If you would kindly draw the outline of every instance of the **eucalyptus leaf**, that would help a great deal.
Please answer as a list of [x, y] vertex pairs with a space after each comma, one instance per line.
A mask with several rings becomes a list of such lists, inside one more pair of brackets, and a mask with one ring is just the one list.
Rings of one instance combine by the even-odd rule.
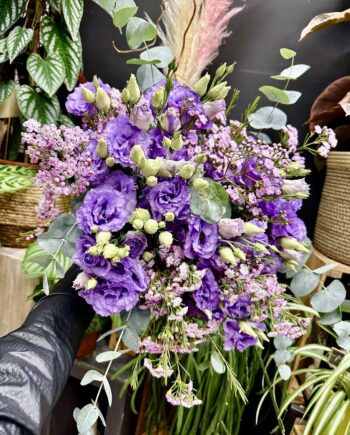
[[137, 81], [142, 90], [146, 90], [147, 89], [153, 85], [158, 83], [161, 80], [165, 78], [164, 74], [163, 74], [153, 65], [141, 65], [138, 69], [136, 74], [137, 76]]
[[16, 26], [16, 27], [12, 29], [7, 38], [7, 44], [8, 52], [10, 63], [12, 63], [15, 58], [24, 50], [29, 43], [33, 37], [34, 31], [30, 28], [24, 28], [20, 26]]
[[338, 336], [350, 336], [350, 322], [346, 321], [340, 321], [333, 326], [333, 330], [335, 331]]
[[312, 292], [316, 288], [319, 283], [320, 279], [319, 275], [316, 274], [306, 269], [303, 269], [293, 276], [290, 286], [291, 290], [295, 296], [300, 297], [306, 296]]
[[156, 65], [160, 68], [164, 68], [167, 67], [174, 57], [169, 47], [165, 46], [157, 46], [149, 49], [145, 51], [140, 54], [140, 58], [143, 60], [153, 61], [157, 60], [160, 62]]
[[350, 300], [346, 300], [341, 304], [341, 308], [340, 306], [342, 312], [350, 313]]
[[222, 218], [229, 207], [229, 200], [228, 195], [224, 187], [218, 183], [210, 179], [204, 179], [208, 182], [209, 186], [205, 189], [198, 191], [191, 187], [191, 199], [190, 204], [192, 213], [201, 217], [206, 222], [212, 224], [217, 223]]
[[97, 340], [97, 341], [101, 341], [102, 340], [108, 336], [116, 332], [118, 332], [124, 329], [125, 327], [126, 326], [122, 326], [114, 328], [113, 328], [110, 330], [101, 335]]
[[122, 336], [122, 340], [126, 347], [127, 347], [135, 352], [139, 350], [140, 346], [140, 342], [138, 334], [135, 328], [131, 325], [127, 325]]
[[100, 6], [103, 9], [112, 17], [115, 9], [116, 3], [117, 0], [93, 0], [93, 2]]
[[85, 406], [77, 413], [76, 414], [76, 418], [77, 426], [79, 433], [83, 433], [89, 431], [96, 422], [99, 416], [99, 410], [93, 404], [89, 404]]
[[103, 382], [104, 377], [103, 374], [95, 370], [89, 370], [83, 377], [80, 383], [83, 386], [87, 385], [95, 381], [99, 382]]
[[272, 76], [270, 77], [276, 80], [296, 80], [310, 69], [309, 65], [302, 64], [298, 64], [296, 65], [292, 65], [292, 66], [288, 68], [283, 70], [279, 75]]
[[226, 369], [224, 362], [223, 362], [221, 357], [217, 352], [213, 351], [211, 354], [210, 361], [213, 368], [216, 373], [221, 374], [225, 373]]
[[135, 49], [139, 47], [143, 42], [152, 41], [157, 35], [157, 31], [155, 25], [141, 18], [133, 17], [128, 21], [126, 29], [126, 37], [128, 45], [131, 49]]
[[291, 375], [291, 368], [287, 365], [283, 364], [279, 366], [278, 367], [278, 371], [282, 379], [286, 381], [290, 379]]
[[339, 263], [334, 263], [330, 264], [327, 264], [323, 266], [313, 270], [313, 274], [314, 273], [321, 275], [326, 273], [332, 270], [339, 265], [337, 264]]
[[273, 86], [260, 86], [259, 91], [263, 93], [269, 100], [273, 102], [277, 102], [283, 104], [289, 104], [289, 98], [285, 91], [281, 89], [277, 88]]
[[138, 334], [145, 330], [147, 327], [149, 323], [150, 319], [150, 312], [147, 308], [147, 310], [143, 310], [139, 309], [136, 305], [131, 311], [127, 313], [125, 312], [121, 314], [122, 321], [126, 321], [127, 316], [128, 320], [126, 326], [127, 327], [131, 324]]
[[119, 358], [119, 357], [125, 353], [129, 352], [128, 348], [127, 350], [117, 351], [108, 351], [101, 353], [96, 356], [96, 361], [100, 363], [108, 362]]
[[115, 26], [121, 30], [128, 22], [137, 12], [138, 8], [134, 1], [132, 0], [117, 0], [114, 10], [113, 17], [113, 22]]
[[277, 366], [278, 366], [282, 365], [288, 362], [292, 362], [294, 358], [294, 356], [292, 352], [285, 350], [278, 350], [274, 353], [273, 357]]
[[293, 344], [294, 340], [288, 337], [282, 336], [277, 336], [279, 337], [275, 337], [273, 341], [275, 346], [276, 350], [281, 351], [282, 351], [288, 348]]
[[103, 384], [106, 395], [108, 400], [109, 406], [113, 405], [112, 404], [112, 392], [111, 387], [107, 378], [105, 377], [103, 380]]
[[318, 312], [323, 313], [328, 313], [333, 311], [341, 305], [344, 301], [346, 297], [346, 290], [344, 286], [341, 281], [337, 280], [333, 280], [329, 286], [325, 289], [318, 292], [312, 296], [311, 300], [311, 304]]
[[328, 313], [326, 313], [322, 314], [320, 319], [316, 320], [319, 321], [317, 322], [323, 325], [333, 325], [338, 322], [341, 321], [342, 315], [341, 317], [341, 312], [340, 308], [337, 308], [337, 309]]
[[287, 60], [292, 58], [296, 56], [297, 53], [293, 50], [285, 48], [281, 48], [280, 51], [281, 56], [285, 59]]
[[340, 347], [348, 351], [350, 350], [350, 337], [348, 336], [339, 336], [341, 337], [337, 337], [336, 341], [339, 347]]
[[279, 130], [286, 125], [287, 121], [287, 115], [281, 110], [275, 107], [271, 106], [267, 106], [259, 109], [255, 112], [249, 115], [248, 119], [251, 126], [256, 129], [270, 129]]

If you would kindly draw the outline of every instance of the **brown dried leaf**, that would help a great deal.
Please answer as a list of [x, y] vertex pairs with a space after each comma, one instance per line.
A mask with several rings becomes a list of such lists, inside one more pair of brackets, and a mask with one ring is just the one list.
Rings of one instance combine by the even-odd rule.
[[339, 23], [346, 22], [350, 21], [350, 9], [347, 9], [341, 12], [334, 12], [326, 13], [315, 16], [303, 30], [299, 40], [301, 40], [306, 36], [311, 33], [323, 28]]
[[348, 92], [345, 96], [339, 103], [339, 104], [343, 109], [345, 113], [345, 116], [349, 116], [350, 114], [350, 92]]

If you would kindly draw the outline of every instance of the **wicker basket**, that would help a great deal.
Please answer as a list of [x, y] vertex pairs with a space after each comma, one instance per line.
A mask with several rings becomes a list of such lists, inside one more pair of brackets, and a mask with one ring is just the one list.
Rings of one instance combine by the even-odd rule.
[[343, 264], [350, 265], [350, 153], [346, 152], [331, 152], [328, 157], [327, 162], [327, 173], [318, 212], [315, 230], [314, 241], [315, 248], [328, 257]]
[[[25, 248], [32, 242], [26, 240], [16, 241], [20, 234], [34, 229], [38, 227], [47, 227], [50, 222], [41, 222], [36, 219], [36, 207], [42, 194], [41, 190], [33, 186], [30, 188], [13, 193], [6, 193], [0, 194], [0, 242], [2, 246], [18, 248]], [[62, 213], [69, 211], [71, 197], [61, 197], [55, 204]]]

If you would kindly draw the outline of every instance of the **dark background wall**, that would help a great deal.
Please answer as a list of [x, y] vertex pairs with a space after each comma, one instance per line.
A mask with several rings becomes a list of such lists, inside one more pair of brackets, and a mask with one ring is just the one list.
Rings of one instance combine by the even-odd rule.
[[[230, 26], [232, 33], [220, 50], [220, 55], [208, 71], [214, 70], [221, 62], [237, 61], [237, 66], [231, 80], [231, 85], [241, 90], [240, 100], [233, 114], [237, 118], [258, 93], [259, 86], [267, 84], [276, 84], [268, 77], [278, 73], [289, 65], [279, 56], [279, 48], [285, 47], [297, 50], [297, 62], [309, 64], [312, 69], [289, 88], [302, 91], [303, 96], [295, 106], [285, 107], [289, 122], [299, 128], [301, 137], [305, 134], [306, 128], [302, 126], [308, 117], [311, 105], [319, 93], [332, 81], [344, 75], [350, 75], [350, 23], [342, 24], [319, 31], [298, 42], [301, 31], [316, 14], [332, 11], [340, 11], [350, 7], [350, 0], [235, 0], [234, 6], [245, 5], [245, 9], [233, 18]], [[105, 81], [117, 87], [123, 87], [131, 72], [135, 71], [134, 67], [125, 64], [127, 57], [116, 53], [112, 46], [112, 40], [125, 49], [125, 40], [113, 25], [111, 17], [90, 0], [87, 0], [81, 28], [83, 45], [85, 75], [89, 80], [96, 73]], [[312, 236], [322, 184], [323, 176], [315, 171], [309, 178], [312, 189], [312, 194], [303, 207], [302, 216], [307, 222], [309, 233]], [[139, 16], [146, 10], [155, 19], [159, 13], [159, 0], [139, 0], [140, 9]], [[308, 157], [308, 166], [313, 167], [313, 160]], [[263, 99], [262, 104], [268, 103]]]

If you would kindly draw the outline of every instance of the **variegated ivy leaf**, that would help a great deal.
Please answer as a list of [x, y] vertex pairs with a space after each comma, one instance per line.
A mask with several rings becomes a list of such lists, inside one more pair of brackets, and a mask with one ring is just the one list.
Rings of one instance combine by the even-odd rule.
[[12, 63], [13, 61], [22, 51], [30, 42], [33, 36], [33, 29], [28, 28], [24, 28], [20, 26], [16, 26], [9, 34], [7, 40], [7, 45], [10, 62]]
[[56, 23], [51, 19], [46, 17], [41, 21], [40, 34], [40, 38], [49, 54], [57, 53], [60, 55], [65, 67], [65, 83], [68, 90], [72, 90], [76, 84], [81, 64], [82, 48], [80, 39], [73, 41], [69, 34], [68, 30], [61, 25]]
[[0, 165], [0, 193], [10, 193], [15, 192], [22, 189], [28, 188], [32, 184], [32, 180], [36, 173], [33, 169], [24, 166], [10, 165]]
[[0, 54], [4, 54], [7, 53], [8, 50], [7, 45], [7, 38], [2, 38], [4, 39], [0, 39]]
[[75, 40], [79, 37], [79, 29], [81, 20], [83, 14], [84, 4], [83, 0], [62, 0], [62, 9], [64, 18], [71, 37]]
[[44, 60], [39, 54], [33, 53], [28, 57], [27, 64], [27, 69], [31, 76], [40, 88], [41, 88], [51, 97], [53, 96], [64, 81], [65, 69], [64, 65], [59, 54], [50, 54]]
[[0, 81], [0, 104], [10, 97], [13, 92], [15, 88], [15, 82], [12, 80], [5, 82], [1, 80]]
[[27, 0], [1, 0], [0, 9], [0, 35], [4, 34], [11, 26], [15, 24], [20, 17], [24, 10]]
[[26, 119], [33, 118], [37, 120], [42, 124], [46, 124], [55, 123], [59, 117], [60, 113], [60, 107], [59, 102], [56, 96], [50, 98], [42, 92], [38, 93], [28, 85], [22, 85], [17, 92], [17, 97], [19, 108], [21, 112]]

